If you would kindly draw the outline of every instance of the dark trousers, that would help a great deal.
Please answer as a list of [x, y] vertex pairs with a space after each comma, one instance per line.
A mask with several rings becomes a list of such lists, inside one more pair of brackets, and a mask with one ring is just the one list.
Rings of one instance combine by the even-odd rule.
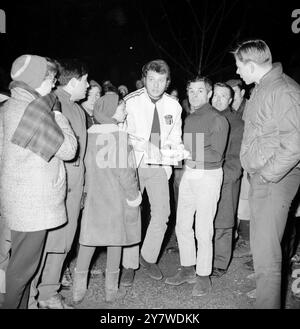
[[232, 250], [233, 228], [215, 228], [214, 245], [214, 258], [213, 267], [214, 267], [226, 270], [228, 268], [232, 253]]
[[252, 176], [250, 180], [249, 201], [251, 214], [250, 229], [250, 244], [253, 256], [254, 266], [256, 277], [256, 308], [266, 308], [271, 309], [280, 308], [281, 304], [281, 281], [282, 257], [281, 242], [285, 228], [288, 214], [291, 203], [296, 193], [300, 183], [300, 170], [295, 168], [278, 183], [263, 183], [257, 175]]
[[6, 273], [6, 293], [4, 302], [2, 308], [5, 309], [27, 308], [31, 280], [33, 277], [38, 267], [41, 257], [46, 236], [46, 231], [26, 232], [20, 232], [11, 230], [11, 255]]
[[176, 166], [173, 171], [174, 173], [173, 189], [174, 193], [175, 212], [175, 214], [176, 214], [178, 202], [179, 187], [184, 171], [184, 169], [181, 164], [181, 167], [176, 168]]

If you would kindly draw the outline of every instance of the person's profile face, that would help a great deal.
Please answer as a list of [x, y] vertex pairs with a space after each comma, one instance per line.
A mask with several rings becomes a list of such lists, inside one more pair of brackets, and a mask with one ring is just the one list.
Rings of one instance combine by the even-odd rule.
[[88, 74], [86, 74], [81, 77], [82, 78], [76, 79], [76, 81], [75, 86], [73, 92], [74, 90], [74, 100], [80, 100], [85, 98], [87, 89], [89, 86], [89, 84], [87, 80], [88, 76]]
[[244, 81], [247, 85], [252, 83], [254, 82], [253, 75], [251, 71], [251, 64], [250, 62], [244, 63], [236, 58], [236, 65], [237, 69], [236, 72]]
[[96, 86], [91, 87], [88, 91], [87, 101], [88, 101], [91, 107], [93, 107], [96, 101], [96, 100], [100, 98], [100, 89]]

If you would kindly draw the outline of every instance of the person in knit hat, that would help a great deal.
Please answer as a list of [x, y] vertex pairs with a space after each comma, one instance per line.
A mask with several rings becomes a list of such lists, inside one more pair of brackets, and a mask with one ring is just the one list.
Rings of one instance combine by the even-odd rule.
[[67, 220], [64, 200], [66, 193], [66, 177], [63, 160], [71, 160], [75, 155], [77, 147], [77, 142], [73, 132], [66, 118], [58, 111], [56, 97], [50, 93], [55, 84], [55, 78], [57, 67], [54, 61], [44, 57], [33, 55], [22, 55], [13, 62], [11, 70], [11, 76], [13, 80], [10, 85], [11, 97], [4, 105], [0, 114], [0, 203], [1, 223], [11, 232], [11, 253], [6, 273], [6, 292], [2, 308], [27, 308], [30, 284], [34, 274], [38, 269], [46, 237], [47, 230], [63, 225]]
[[40, 87], [45, 77], [47, 69], [47, 62], [46, 58], [38, 56], [32, 55], [22, 55], [15, 60], [12, 65], [11, 72], [11, 78], [15, 81], [17, 81], [25, 83], [34, 89]]
[[[87, 196], [82, 216], [79, 241], [80, 245], [74, 274], [73, 295], [73, 303], [81, 303], [87, 291], [87, 279], [91, 260], [97, 246], [107, 246], [107, 258], [105, 276], [105, 300], [110, 303], [120, 296], [118, 292], [119, 271], [122, 247], [139, 243], [141, 238], [141, 226], [139, 212], [139, 205], [142, 199], [139, 189], [133, 149], [129, 141], [128, 134], [120, 129], [117, 124], [109, 123], [105, 124], [96, 124], [88, 129], [88, 141], [85, 161], [86, 167], [86, 180], [85, 187]], [[125, 102], [121, 101], [113, 113], [108, 107], [104, 108], [106, 117], [113, 117], [118, 124], [123, 123], [126, 117]]]
[[[65, 59], [59, 61], [59, 85], [55, 92], [61, 104], [62, 112], [69, 121], [73, 129], [77, 139], [79, 147], [74, 159], [65, 163], [67, 178], [67, 192], [65, 201], [68, 219], [67, 224], [55, 229], [48, 233], [45, 247], [43, 253], [40, 270], [36, 275], [33, 281], [30, 296], [29, 308], [37, 307], [48, 309], [59, 309], [74, 308], [66, 303], [62, 295], [58, 293], [61, 283], [61, 276], [65, 260], [71, 248], [74, 239], [81, 207], [81, 202], [83, 194], [84, 176], [85, 170], [84, 159], [85, 155], [87, 134], [86, 129], [86, 120], [84, 112], [78, 102], [86, 97], [86, 93], [89, 86], [88, 80], [88, 73], [86, 65], [77, 59]], [[37, 303], [34, 297], [38, 294]]]
[[94, 118], [95, 118], [97, 122], [102, 123], [100, 124], [112, 123], [116, 124], [117, 122], [113, 116], [115, 112], [118, 105], [119, 100], [119, 96], [118, 96], [116, 87], [115, 87], [111, 84], [107, 83], [104, 87], [104, 95], [97, 100], [94, 106]]

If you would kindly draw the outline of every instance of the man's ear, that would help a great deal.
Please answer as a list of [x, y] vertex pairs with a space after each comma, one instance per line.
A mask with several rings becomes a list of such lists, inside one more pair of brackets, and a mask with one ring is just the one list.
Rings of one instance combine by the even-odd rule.
[[252, 75], [253, 74], [255, 70], [255, 64], [253, 62], [249, 62], [250, 67], [250, 71]]
[[210, 92], [206, 95], [208, 95], [208, 99], [210, 99], [211, 98], [213, 94], [213, 90], [209, 91]]
[[165, 90], [167, 90], [170, 84], [170, 80], [167, 80]]
[[242, 89], [240, 93], [242, 98], [243, 96], [244, 98], [245, 93], [245, 89]]

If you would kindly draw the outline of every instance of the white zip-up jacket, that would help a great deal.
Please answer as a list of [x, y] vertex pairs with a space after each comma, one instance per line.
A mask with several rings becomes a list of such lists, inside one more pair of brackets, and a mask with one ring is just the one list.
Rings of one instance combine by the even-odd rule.
[[[133, 141], [133, 145], [135, 152], [137, 166], [140, 166], [143, 157], [145, 153], [145, 148], [150, 139], [155, 105], [151, 100], [147, 92], [146, 88], [141, 88], [131, 93], [125, 97], [127, 117], [124, 127], [128, 133], [139, 138], [144, 142]], [[176, 100], [166, 93], [164, 93], [160, 99], [156, 103], [157, 110], [160, 124], [160, 143], [162, 148], [167, 145], [171, 145], [173, 149], [183, 149], [182, 138], [182, 124], [181, 115], [182, 109], [177, 100]], [[172, 172], [171, 166], [164, 166], [169, 179]]]

